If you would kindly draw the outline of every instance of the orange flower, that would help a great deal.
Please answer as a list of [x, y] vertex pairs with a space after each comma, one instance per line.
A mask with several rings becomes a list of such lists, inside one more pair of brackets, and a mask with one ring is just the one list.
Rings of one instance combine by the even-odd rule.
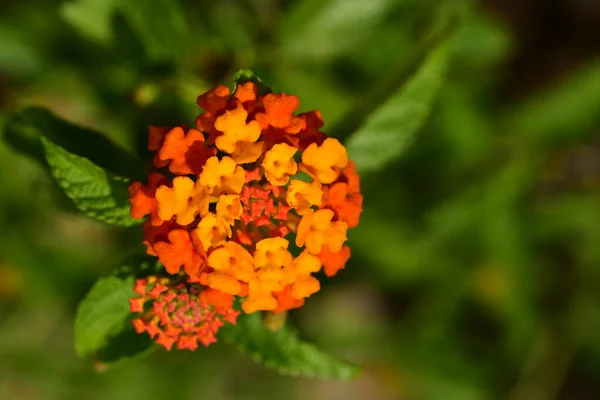
[[177, 223], [181, 225], [187, 225], [193, 222], [197, 215], [203, 216], [208, 213], [209, 199], [208, 189], [199, 181], [194, 182], [188, 177], [182, 177], [173, 178], [173, 187], [162, 186], [157, 189], [156, 193], [156, 197], [158, 204], [158, 215], [162, 220], [167, 221], [176, 216]]
[[[218, 330], [227, 323], [234, 324], [239, 313], [231, 308], [233, 301], [231, 295], [226, 301], [220, 301], [219, 295], [210, 289], [204, 291], [198, 284], [182, 283], [174, 283], [167, 278], [151, 276], [137, 281], [136, 286], [144, 289], [138, 297], [130, 299], [130, 303], [135, 306], [133, 312], [139, 315], [132, 322], [135, 330], [139, 333], [147, 332], [155, 342], [169, 350], [175, 345], [180, 349], [195, 350], [198, 346], [198, 342], [205, 346], [215, 342]], [[151, 303], [149, 307], [144, 307], [144, 303]]]
[[[144, 240], [148, 254], [157, 256], [167, 271], [174, 276], [136, 286], [136, 290], [142, 297], [131, 300], [132, 310], [145, 316], [134, 321], [137, 332], [146, 332], [162, 346], [192, 349], [215, 341], [215, 330], [235, 314], [222, 314], [216, 319], [210, 317], [219, 309], [231, 309], [235, 297], [242, 298], [242, 310], [247, 313], [263, 310], [278, 312], [302, 306], [306, 298], [320, 290], [319, 281], [312, 275], [324, 266], [325, 275], [334, 276], [350, 257], [350, 247], [344, 246], [347, 228], [358, 225], [363, 199], [355, 165], [348, 160], [347, 151], [337, 139], [328, 139], [321, 130], [324, 124], [320, 111], [315, 111], [294, 115], [300, 103], [296, 97], [282, 93], [260, 94], [254, 82], [239, 83], [233, 94], [222, 84], [199, 96], [196, 103], [205, 110], [195, 120], [197, 129], [150, 127], [148, 149], [156, 151], [154, 164], [158, 169], [167, 166], [175, 177], [156, 174], [149, 176], [148, 185], [135, 181], [130, 187], [131, 216], [140, 218], [151, 215], [143, 224]], [[293, 178], [299, 170], [308, 173], [313, 180], [307, 182]], [[294, 240], [300, 255], [294, 259], [289, 249], [289, 240]], [[147, 299], [154, 299], [157, 314], [149, 314]], [[171, 303], [173, 295], [182, 295], [183, 303]], [[186, 311], [194, 308], [192, 321], [188, 323]], [[181, 310], [180, 314], [170, 314], [173, 309]]]
[[301, 247], [305, 245], [308, 251], [314, 254], [320, 253], [323, 245], [327, 245], [332, 251], [339, 251], [346, 239], [346, 234], [347, 226], [346, 222], [340, 221], [332, 222], [334, 215], [333, 210], [322, 209], [317, 211], [309, 210], [305, 213], [300, 222], [297, 230], [296, 245]]
[[325, 274], [328, 278], [336, 275], [339, 270], [344, 268], [347, 262], [351, 255], [350, 246], [343, 246], [341, 250], [337, 252], [331, 252], [328, 246], [323, 246], [320, 254], [318, 255], [323, 265]]
[[323, 191], [319, 182], [315, 181], [310, 182], [305, 182], [298, 180], [291, 180], [287, 192], [287, 201], [290, 206], [294, 208], [299, 215], [303, 215], [309, 210], [311, 206], [322, 206]]
[[360, 188], [360, 178], [356, 171], [356, 166], [354, 162], [350, 161], [342, 171], [342, 175], [343, 181], [348, 184], [348, 192], [353, 194], [356, 193], [360, 193], [361, 189]]
[[363, 196], [359, 193], [349, 193], [349, 184], [340, 182], [335, 184], [328, 189], [325, 202], [327, 206], [331, 207], [337, 213], [339, 220], [347, 222], [349, 228], [357, 226], [362, 209]]
[[177, 229], [168, 232], [168, 239], [170, 243], [162, 242], [155, 243], [153, 247], [157, 254], [160, 261], [165, 267], [168, 273], [173, 274], [177, 274], [183, 265], [185, 272], [189, 275], [195, 275], [199, 270], [203, 262], [200, 254], [195, 249], [188, 231], [181, 229]]
[[320, 111], [316, 110], [298, 115], [305, 121], [306, 127], [297, 134], [299, 150], [304, 151], [309, 146], [314, 143], [320, 146], [327, 137], [324, 133], [319, 130], [324, 124]]
[[132, 218], [142, 218], [149, 214], [151, 223], [156, 226], [160, 225], [164, 222], [157, 214], [158, 209], [155, 196], [157, 187], [166, 183], [166, 178], [161, 173], [151, 173], [148, 178], [148, 186], [144, 185], [140, 182], [134, 182], [130, 184], [128, 189], [129, 193], [129, 197], [128, 199], [131, 205], [130, 214]]
[[227, 105], [230, 92], [229, 88], [223, 85], [218, 85], [216, 88], [212, 89], [205, 93], [201, 95], [197, 98], [197, 104], [210, 114], [215, 115], [220, 111], [224, 109]]
[[297, 149], [284, 143], [273, 145], [270, 150], [266, 152], [262, 165], [265, 171], [265, 175], [268, 181], [273, 184], [279, 186], [285, 185], [288, 181], [290, 176], [295, 174], [297, 171], [297, 165], [293, 157], [297, 150]]
[[208, 286], [217, 290], [234, 295], [239, 295], [242, 289], [240, 282], [249, 282], [254, 274], [252, 255], [238, 243], [228, 241], [223, 246], [216, 249], [208, 256], [208, 264], [214, 271], [208, 274]]
[[167, 133], [163, 144], [158, 153], [160, 161], [166, 161], [170, 160], [169, 169], [172, 173], [181, 175], [192, 174], [199, 174], [206, 160], [214, 155], [215, 151], [204, 143], [205, 139], [202, 133], [195, 129], [190, 129], [185, 136], [182, 127], [176, 127]]
[[210, 157], [207, 161], [202, 172], [199, 177], [199, 182], [209, 188], [212, 196], [217, 197], [223, 194], [239, 194], [245, 182], [245, 172], [243, 168], [237, 165], [235, 161], [229, 157], [224, 157], [219, 160], [217, 157]]
[[290, 267], [294, 270], [295, 277], [291, 287], [291, 296], [296, 299], [306, 298], [320, 290], [320, 282], [310, 274], [317, 272], [321, 269], [321, 260], [316, 256], [305, 251], [293, 261]]
[[160, 225], [156, 226], [151, 223], [151, 221], [145, 221], [142, 226], [143, 228], [145, 241], [144, 239], [143, 243], [146, 247], [146, 253], [153, 256], [157, 256], [156, 252], [154, 251], [153, 247], [156, 242], [168, 240], [167, 236], [170, 231], [174, 229], [181, 228], [174, 220], [170, 220], [172, 221], [164, 222]]
[[305, 121], [301, 118], [293, 116], [293, 112], [297, 109], [300, 103], [297, 97], [288, 95], [284, 93], [278, 94], [271, 93], [264, 96], [263, 100], [263, 104], [265, 108], [265, 113], [257, 113], [256, 118], [260, 124], [262, 129], [266, 129], [269, 125], [275, 128], [282, 128], [286, 133], [295, 134], [305, 128]]
[[233, 307], [234, 296], [230, 294], [222, 292], [218, 290], [210, 288], [206, 288], [200, 292], [199, 296], [200, 302], [222, 309], [232, 309]]
[[237, 99], [242, 103], [254, 102], [257, 98], [258, 91], [255, 83], [250, 81], [238, 84], [233, 97]]
[[321, 183], [328, 184], [334, 182], [340, 174], [340, 169], [344, 168], [348, 162], [348, 157], [346, 149], [340, 143], [337, 139], [328, 138], [319, 146], [315, 143], [308, 146], [302, 155], [302, 165], [303, 169], [312, 176], [317, 178]]
[[271, 311], [275, 313], [280, 313], [292, 309], [302, 307], [305, 303], [305, 298], [297, 299], [292, 297], [291, 290], [291, 285], [287, 285], [282, 292], [272, 293], [277, 302], [277, 307]]

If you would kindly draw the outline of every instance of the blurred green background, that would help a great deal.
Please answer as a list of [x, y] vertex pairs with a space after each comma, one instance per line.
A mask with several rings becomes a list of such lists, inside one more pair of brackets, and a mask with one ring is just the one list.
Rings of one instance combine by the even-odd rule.
[[347, 138], [364, 117], [376, 112], [413, 72], [426, 51], [441, 38], [453, 37], [446, 77], [431, 93], [431, 111], [417, 135], [387, 165], [373, 165], [363, 176], [365, 208], [360, 225], [349, 234], [354, 253], [350, 264], [291, 316], [305, 334], [334, 353], [366, 367], [355, 382], [314, 381], [281, 376], [220, 343], [194, 353], [161, 351], [142, 361], [100, 373], [89, 359], [78, 359], [73, 349], [73, 321], [76, 305], [97, 277], [107, 274], [124, 255], [142, 248], [139, 229], [114, 229], [78, 216], [40, 166], [0, 144], [0, 400], [61, 399], [442, 399], [600, 399], [600, 21], [600, 2], [579, 0], [530, 1], [378, 0], [125, 0], [27, 1], [5, 0], [0, 17], [0, 122], [25, 105], [44, 105], [65, 118], [106, 132], [114, 141], [135, 151], [143, 151], [146, 125], [193, 123], [196, 96], [219, 82], [229, 84], [236, 68], [251, 68], [275, 89], [299, 96], [302, 110], [322, 109], [327, 131]]

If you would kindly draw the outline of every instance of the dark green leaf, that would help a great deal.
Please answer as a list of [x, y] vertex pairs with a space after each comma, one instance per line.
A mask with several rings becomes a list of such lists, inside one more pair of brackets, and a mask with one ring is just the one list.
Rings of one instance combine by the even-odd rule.
[[157, 347], [147, 334], [140, 334], [136, 333], [129, 319], [124, 330], [114, 337], [110, 338], [106, 346], [105, 346], [96, 353], [95, 359], [105, 365], [116, 366], [128, 361], [137, 360], [145, 357], [157, 350]]
[[559, 84], [553, 85], [550, 89], [536, 94], [515, 106], [507, 115], [507, 129], [512, 132], [516, 131], [542, 145], [554, 145], [566, 143], [584, 136], [596, 134], [594, 128], [600, 124], [600, 71], [600, 63], [596, 62], [569, 75], [569, 77]]
[[44, 137], [63, 148], [69, 152], [88, 159], [95, 164], [115, 174], [131, 178], [140, 178], [143, 174], [143, 165], [134, 155], [121, 148], [96, 131], [73, 124], [60, 118], [45, 108], [35, 107], [30, 107], [10, 116], [5, 126], [5, 139], [16, 150], [46, 165], [43, 146], [39, 138]]
[[442, 84], [452, 47], [452, 40], [448, 39], [434, 47], [413, 77], [383, 104], [370, 115], [363, 124], [348, 140], [347, 146], [350, 157], [356, 162], [357, 168], [362, 173], [375, 171], [382, 168], [388, 163], [401, 155], [412, 141], [428, 116], [437, 93]]
[[234, 83], [234, 87], [233, 91], [235, 91], [238, 85], [249, 81], [253, 82], [257, 85], [259, 93], [263, 94], [271, 91], [258, 76], [248, 69], [240, 69], [234, 73], [233, 78]]
[[138, 224], [142, 221], [134, 219], [129, 214], [130, 205], [128, 201], [128, 180], [114, 175], [97, 166], [87, 159], [70, 153], [61, 147], [42, 137], [46, 159], [53, 177], [66, 194], [85, 215], [103, 222], [119, 226], [129, 226]]
[[338, 379], [353, 379], [359, 371], [358, 367], [341, 360], [323, 350], [311, 343], [300, 340], [297, 330], [288, 323], [281, 329], [275, 332], [267, 329], [259, 313], [241, 315], [235, 326], [229, 326], [222, 329], [221, 335], [226, 342], [235, 346], [247, 353], [256, 361], [262, 362], [267, 366], [276, 369], [282, 373], [296, 376]]
[[145, 47], [146, 51], [151, 58], [158, 61], [171, 61], [185, 55], [187, 46], [190, 42], [189, 28], [185, 16], [184, 10], [179, 1], [161, 0], [155, 0], [150, 2], [143, 0], [129, 0], [120, 2], [119, 10]]
[[97, 281], [90, 291], [79, 305], [75, 321], [75, 347], [78, 354], [82, 356], [91, 354], [101, 349], [108, 343], [108, 339], [116, 335], [125, 327], [125, 323], [130, 313], [129, 299], [137, 295], [133, 292], [134, 278], [121, 279], [114, 276], [110, 276]]
[[117, 266], [113, 272], [113, 275], [122, 279], [125, 279], [129, 277], [134, 277], [137, 279], [146, 277], [150, 275], [160, 274], [165, 272], [164, 267], [158, 261], [156, 257], [145, 254], [134, 254], [127, 257]]

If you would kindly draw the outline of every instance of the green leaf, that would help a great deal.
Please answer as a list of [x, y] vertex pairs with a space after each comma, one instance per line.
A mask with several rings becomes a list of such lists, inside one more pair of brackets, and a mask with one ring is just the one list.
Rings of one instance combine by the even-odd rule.
[[53, 177], [66, 194], [85, 215], [106, 223], [119, 226], [130, 226], [139, 224], [142, 220], [133, 219], [129, 214], [130, 205], [128, 201], [128, 180], [110, 173], [97, 166], [87, 159], [70, 153], [61, 147], [42, 137], [42, 142], [44, 146], [46, 159]]
[[391, 8], [395, 6], [396, 0], [304, 0], [295, 4], [293, 9], [285, 15], [281, 24], [280, 41], [280, 51], [285, 55], [304, 61], [311, 58], [318, 59], [332, 58], [361, 47], [369, 41], [371, 35], [380, 25]]
[[595, 134], [595, 130], [600, 124], [600, 95], [600, 62], [595, 62], [577, 71], [569, 74], [568, 78], [546, 90], [531, 96], [510, 110], [506, 115], [507, 131], [516, 132], [542, 145], [554, 146], [572, 142], [586, 136]]
[[118, 4], [117, 0], [77, 0], [67, 2], [62, 4], [59, 11], [62, 18], [64, 19], [82, 34], [103, 44], [108, 44], [112, 38], [112, 32], [111, 19]]
[[62, 119], [45, 108], [35, 107], [30, 107], [11, 115], [7, 120], [4, 131], [4, 138], [14, 149], [34, 159], [42, 164], [46, 165], [44, 150], [39, 138], [44, 137], [63, 148], [69, 152], [88, 159], [95, 164], [115, 174], [131, 178], [138, 179], [144, 176], [144, 170], [141, 161], [131, 153], [116, 145], [99, 132], [73, 124]]
[[126, 0], [119, 3], [119, 10], [144, 46], [149, 57], [157, 61], [172, 61], [185, 55], [190, 39], [189, 28], [182, 5], [179, 1], [163, 0], [155, 0], [151, 2], [144, 0]]
[[98, 351], [95, 356], [96, 361], [100, 362], [106, 366], [114, 367], [130, 361], [142, 359], [157, 350], [157, 346], [147, 334], [139, 334], [134, 330], [129, 319], [127, 321], [127, 328], [115, 336], [109, 339], [107, 344]]
[[129, 299], [137, 295], [133, 292], [134, 282], [133, 277], [122, 279], [111, 276], [97, 281], [85, 298], [79, 304], [75, 321], [75, 346], [77, 353], [81, 356], [89, 355], [101, 349], [108, 343], [108, 339], [117, 335], [124, 327], [130, 313]]
[[117, 266], [113, 272], [113, 275], [124, 280], [129, 277], [134, 277], [135, 279], [144, 278], [150, 275], [154, 275], [164, 273], [164, 266], [160, 263], [156, 257], [145, 254], [134, 254], [127, 257]]
[[270, 92], [270, 88], [264, 84], [264, 83], [255, 73], [248, 69], [240, 69], [233, 74], [233, 78], [234, 84], [233, 92], [235, 92], [237, 85], [250, 81], [255, 83], [258, 88], [259, 94], [264, 94]]
[[251, 71], [252, 70], [246, 69], [240, 69], [233, 74], [233, 79], [236, 84], [239, 84], [244, 83], [250, 81], [257, 83], [262, 83], [262, 80]]
[[350, 157], [356, 162], [357, 168], [361, 173], [372, 172], [380, 169], [403, 153], [425, 122], [437, 94], [442, 84], [452, 48], [452, 40], [448, 38], [433, 48], [415, 74], [394, 94], [368, 117], [362, 126], [348, 139], [347, 146]]
[[359, 371], [358, 367], [341, 360], [312, 344], [300, 340], [297, 330], [288, 323], [281, 329], [275, 332], [267, 329], [259, 313], [240, 315], [236, 325], [224, 327], [220, 334], [226, 342], [249, 354], [256, 361], [263, 362], [266, 366], [277, 369], [281, 373], [297, 376], [337, 379], [353, 379]]
[[136, 296], [133, 290], [136, 279], [164, 272], [164, 268], [157, 262], [156, 258], [138, 254], [134, 254], [124, 259], [115, 269], [110, 277], [99, 279], [79, 305], [75, 322], [75, 347], [80, 356], [94, 354], [94, 359], [105, 367], [109, 366], [113, 367], [128, 361], [145, 357], [155, 351], [157, 347], [147, 334], [136, 334], [131, 322], [134, 317], [129, 308], [129, 299]]

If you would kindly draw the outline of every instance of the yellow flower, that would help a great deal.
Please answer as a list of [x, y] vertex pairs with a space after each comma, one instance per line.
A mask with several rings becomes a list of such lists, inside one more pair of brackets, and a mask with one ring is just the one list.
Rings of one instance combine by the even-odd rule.
[[289, 245], [288, 241], [280, 237], [274, 237], [261, 240], [256, 244], [256, 248], [254, 256], [255, 258], [255, 264], [257, 268], [262, 268], [270, 266], [287, 266], [291, 261], [292, 257], [290, 253], [287, 249]]
[[343, 145], [336, 139], [328, 138], [319, 146], [315, 143], [308, 146], [302, 155], [302, 166], [304, 170], [312, 176], [317, 178], [321, 183], [328, 184], [333, 182], [338, 178], [340, 171], [348, 164], [348, 157], [347, 152]]
[[254, 120], [246, 123], [248, 114], [241, 104], [237, 108], [231, 111], [227, 111], [215, 120], [215, 128], [224, 133], [215, 139], [215, 145], [222, 151], [231, 154], [232, 158], [239, 164], [246, 163], [250, 163], [256, 161], [262, 153], [263, 147], [263, 142], [257, 143], [261, 133], [261, 129], [259, 123]]
[[214, 289], [220, 290], [225, 293], [236, 295], [240, 294], [242, 287], [240, 282], [249, 282], [254, 274], [252, 255], [249, 252], [236, 242], [228, 241], [223, 246], [216, 249], [208, 256], [208, 264], [214, 271], [208, 274], [208, 286]]
[[313, 254], [319, 254], [323, 245], [327, 245], [332, 252], [336, 252], [341, 250], [343, 244], [346, 240], [347, 223], [342, 221], [331, 222], [334, 216], [334, 211], [327, 209], [322, 209], [315, 211], [309, 210], [305, 213], [300, 222], [297, 229], [296, 245], [303, 246], [306, 244], [306, 249]]
[[233, 225], [235, 220], [241, 216], [243, 210], [241, 204], [239, 195], [221, 195], [217, 203], [216, 208], [217, 217], [221, 218], [228, 222], [231, 225]]
[[168, 221], [175, 215], [177, 216], [176, 220], [179, 225], [187, 225], [193, 222], [197, 215], [204, 216], [208, 212], [209, 198], [208, 189], [199, 181], [195, 182], [186, 176], [180, 176], [173, 179], [173, 187], [161, 186], [156, 190], [156, 196], [158, 208], [158, 215], [163, 221]]
[[207, 161], [202, 172], [199, 177], [199, 182], [208, 187], [212, 196], [217, 197], [223, 194], [239, 194], [245, 182], [245, 171], [242, 167], [238, 166], [232, 158], [228, 157], [224, 157], [220, 160], [216, 157], [210, 157]]
[[229, 223], [221, 218], [219, 218], [212, 213], [209, 213], [201, 219], [196, 229], [197, 235], [205, 250], [208, 250], [211, 246], [213, 248], [225, 243], [226, 239], [231, 236], [232, 232]]
[[298, 180], [291, 180], [287, 192], [287, 201], [290, 206], [294, 208], [299, 215], [303, 215], [309, 210], [311, 206], [322, 206], [323, 192], [318, 181], [306, 182]]
[[288, 181], [290, 176], [295, 174], [297, 171], [297, 164], [293, 157], [297, 150], [296, 148], [284, 143], [280, 143], [273, 146], [270, 150], [266, 152], [262, 165], [265, 171], [265, 175], [268, 181], [273, 184], [279, 186], [285, 185]]
[[291, 289], [291, 294], [293, 298], [298, 299], [306, 298], [320, 290], [320, 284], [318, 280], [310, 274], [317, 272], [321, 269], [321, 260], [316, 256], [305, 251], [291, 263], [290, 268], [294, 270], [295, 275]]

